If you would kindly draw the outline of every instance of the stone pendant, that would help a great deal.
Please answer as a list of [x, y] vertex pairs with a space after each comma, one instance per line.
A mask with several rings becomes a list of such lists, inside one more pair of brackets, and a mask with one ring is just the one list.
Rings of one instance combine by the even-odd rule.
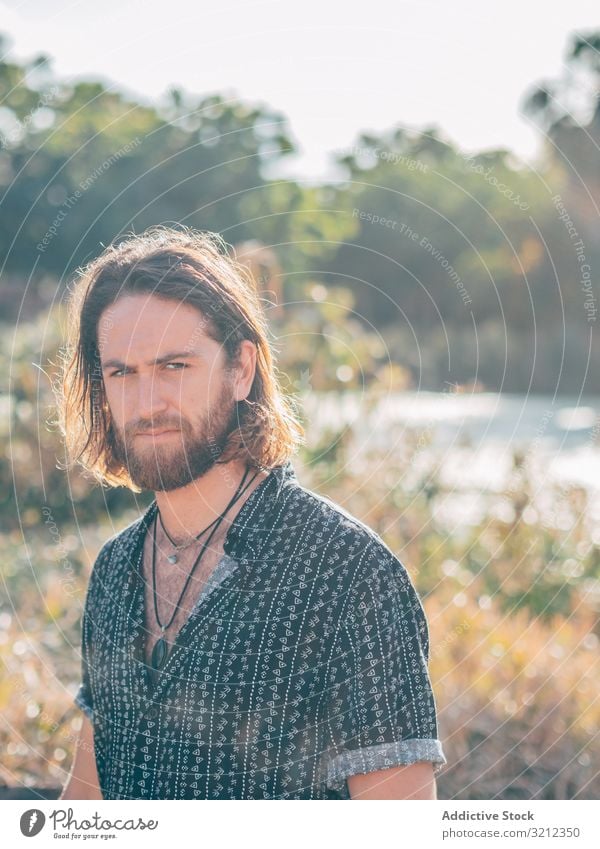
[[178, 558], [177, 554], [173, 553], [174, 554], [168, 555], [167, 559], [170, 564], [176, 564], [178, 560]]
[[154, 645], [151, 656], [151, 664], [154, 670], [159, 670], [164, 663], [167, 655], [167, 644], [164, 638], [160, 637]]

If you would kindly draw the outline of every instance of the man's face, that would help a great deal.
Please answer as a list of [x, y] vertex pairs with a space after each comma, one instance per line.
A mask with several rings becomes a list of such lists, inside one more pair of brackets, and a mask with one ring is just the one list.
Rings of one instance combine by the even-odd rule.
[[124, 295], [103, 312], [98, 323], [98, 343], [107, 400], [112, 416], [117, 458], [127, 468], [131, 481], [142, 489], [166, 492], [182, 487], [205, 474], [221, 455], [231, 431], [237, 424], [233, 374], [225, 369], [226, 353], [223, 346], [208, 336], [205, 317], [197, 309], [184, 303], [161, 299], [149, 294]]

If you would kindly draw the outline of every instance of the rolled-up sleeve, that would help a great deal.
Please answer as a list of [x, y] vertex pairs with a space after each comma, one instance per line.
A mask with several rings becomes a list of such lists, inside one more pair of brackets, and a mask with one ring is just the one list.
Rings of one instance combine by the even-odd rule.
[[429, 647], [428, 625], [421, 602], [404, 566], [392, 553], [375, 546], [349, 591], [343, 620], [334, 639], [328, 678], [325, 752], [323, 761], [324, 779], [329, 788], [345, 796], [347, 792], [345, 781], [349, 776], [421, 761], [431, 761], [437, 774], [446, 762], [438, 732], [435, 700], [428, 671]]

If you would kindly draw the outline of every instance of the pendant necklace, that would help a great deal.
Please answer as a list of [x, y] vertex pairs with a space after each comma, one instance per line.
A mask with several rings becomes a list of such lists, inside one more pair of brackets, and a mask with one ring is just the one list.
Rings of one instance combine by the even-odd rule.
[[152, 568], [153, 602], [156, 621], [163, 633], [154, 644], [151, 655], [151, 665], [154, 673], [158, 673], [165, 663], [168, 651], [168, 644], [164, 637], [164, 633], [171, 624], [174, 618], [191, 579], [203, 554], [210, 542], [224, 517], [233, 505], [243, 494], [255, 479], [259, 473], [255, 474], [242, 490], [242, 487], [249, 473], [250, 469], [247, 465], [245, 473], [233, 497], [225, 509], [216, 520], [201, 533], [203, 533], [214, 524], [213, 529], [207, 540], [202, 545], [200, 552], [189, 573], [183, 588], [169, 621], [164, 624], [160, 622], [157, 603], [155, 562], [156, 546], [156, 537], [157, 517], [161, 514], [158, 509], [153, 525]]
[[208, 526], [196, 536], [187, 542], [180, 544], [175, 544], [166, 529], [162, 521], [162, 517], [160, 515], [160, 511], [158, 511], [158, 517], [162, 529], [169, 542], [174, 549], [172, 553], [167, 556], [167, 561], [174, 566], [178, 561], [178, 552], [185, 550], [196, 542], [215, 524], [219, 521], [220, 517], [218, 517]]

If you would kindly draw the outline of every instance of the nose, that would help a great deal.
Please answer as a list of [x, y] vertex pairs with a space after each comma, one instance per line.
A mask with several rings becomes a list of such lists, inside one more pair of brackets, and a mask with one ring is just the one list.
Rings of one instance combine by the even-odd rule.
[[164, 393], [161, 388], [161, 382], [150, 373], [145, 375], [141, 373], [138, 377], [137, 407], [135, 414], [137, 418], [153, 422], [156, 417], [167, 409], [168, 403]]

